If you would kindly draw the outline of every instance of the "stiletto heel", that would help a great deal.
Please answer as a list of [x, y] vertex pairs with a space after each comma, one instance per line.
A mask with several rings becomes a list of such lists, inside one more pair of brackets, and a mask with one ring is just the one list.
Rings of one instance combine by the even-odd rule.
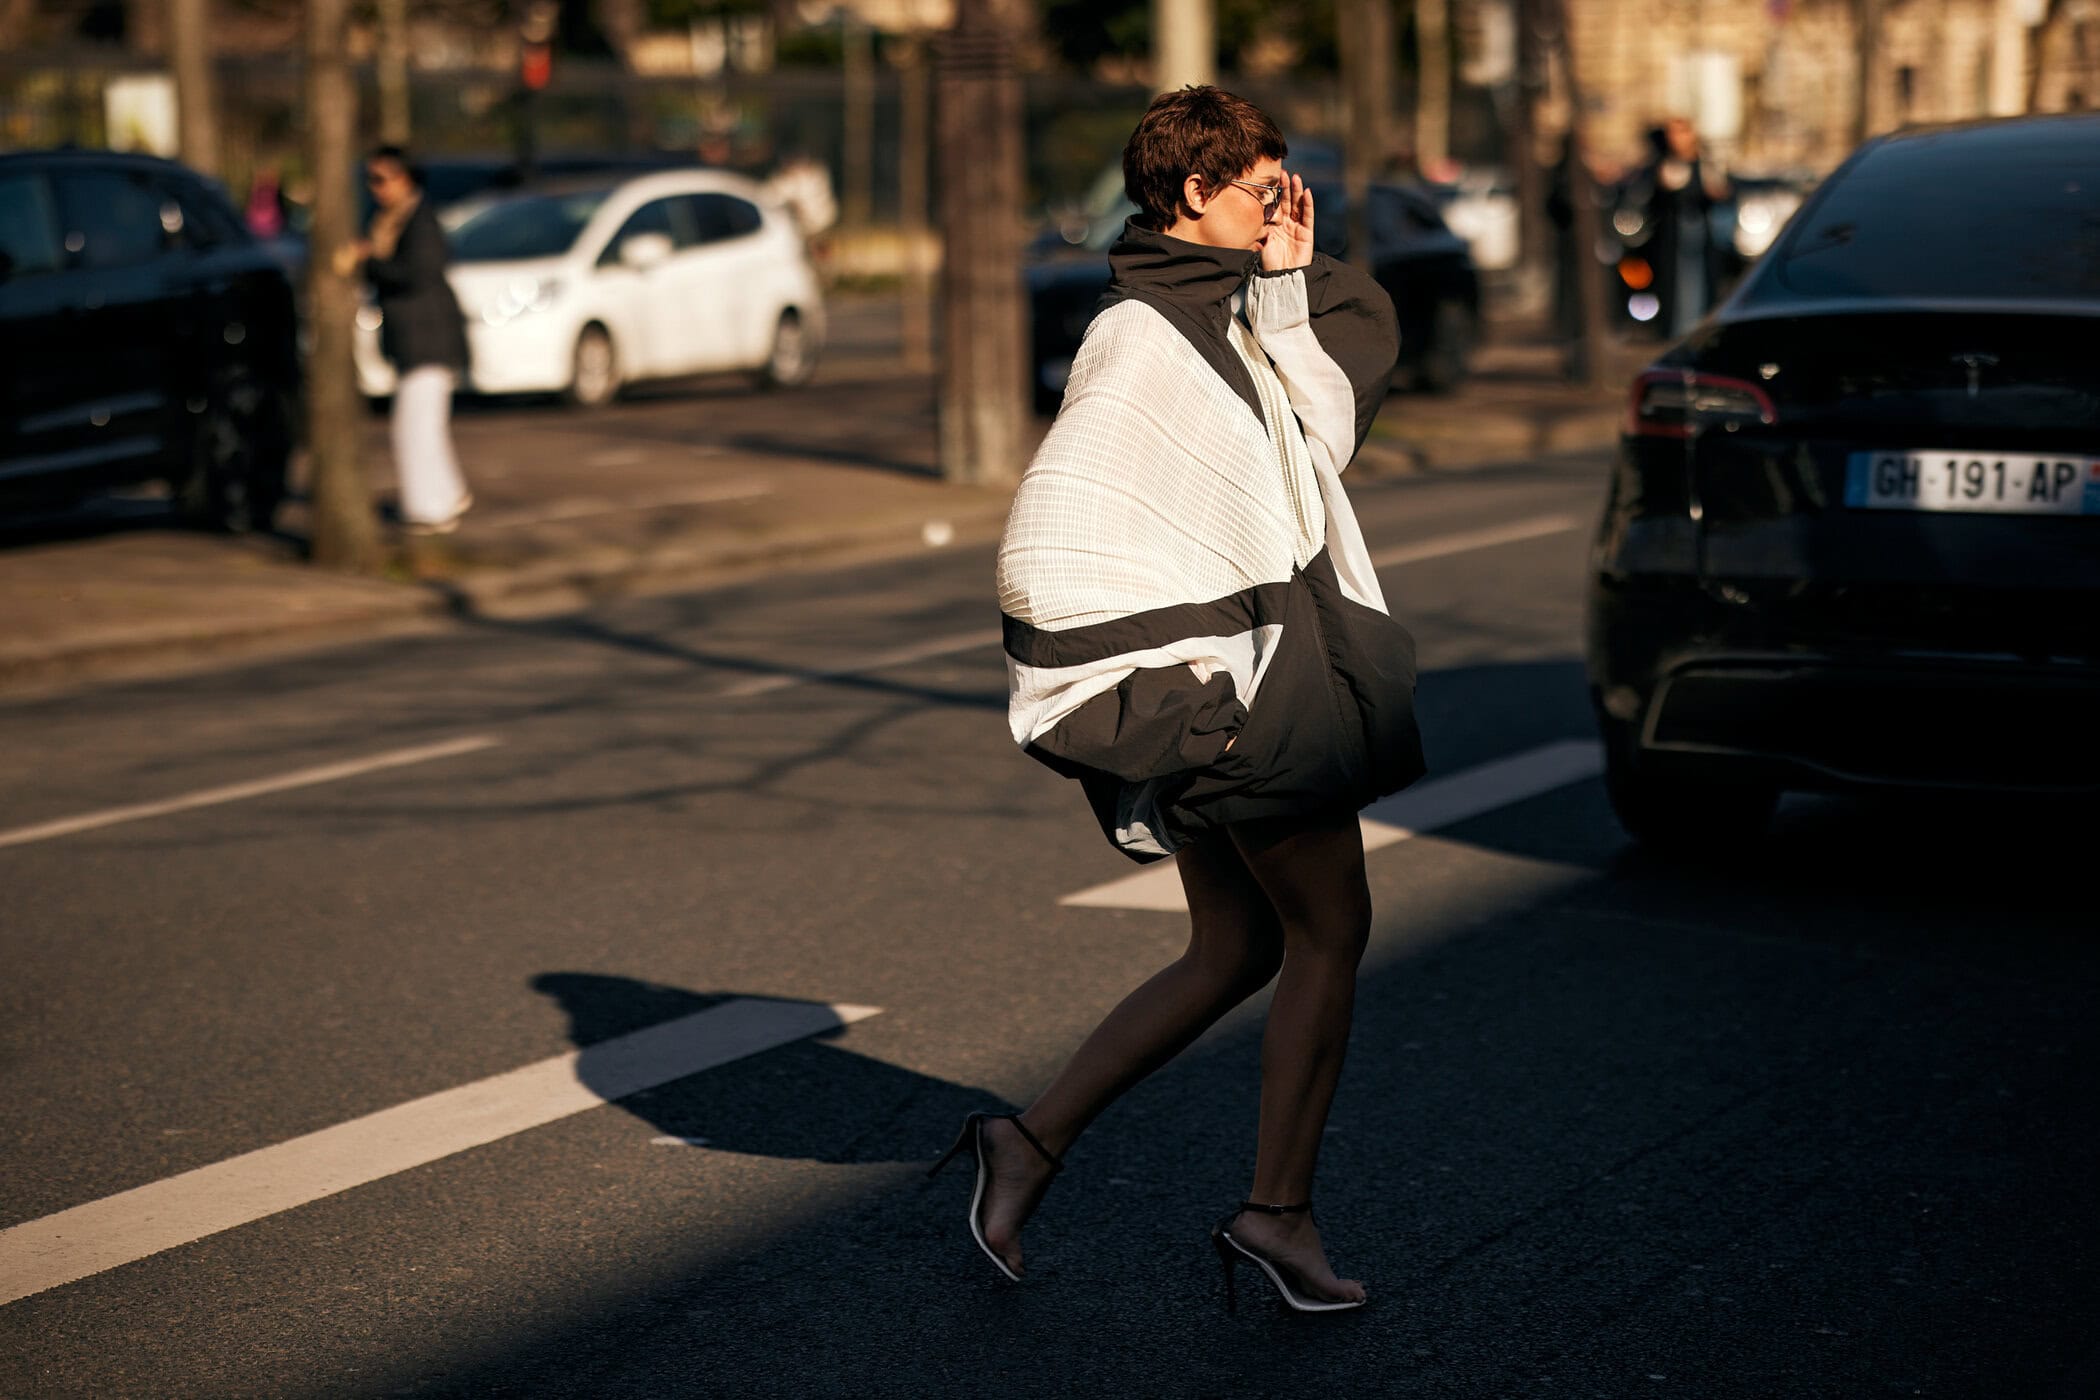
[[1242, 1200], [1237, 1208], [1212, 1228], [1212, 1241], [1225, 1271], [1227, 1312], [1235, 1312], [1234, 1279], [1237, 1261], [1244, 1259], [1254, 1264], [1276, 1289], [1285, 1304], [1297, 1312], [1322, 1312], [1349, 1310], [1362, 1307], [1369, 1300], [1320, 1300], [1306, 1288], [1305, 1281], [1290, 1265], [1267, 1257], [1232, 1236], [1231, 1227], [1242, 1213], [1250, 1210], [1273, 1215], [1311, 1213], [1311, 1201], [1290, 1205], [1274, 1205]]
[[976, 1169], [968, 1219], [972, 1236], [979, 1248], [1009, 1281], [1020, 1282], [1020, 1277], [986, 1241], [982, 1228], [981, 1209], [990, 1179], [990, 1165], [984, 1137], [984, 1123], [996, 1117], [1012, 1123], [1020, 1135], [1049, 1165], [1053, 1176], [1063, 1169], [1063, 1162], [1042, 1144], [1016, 1114], [990, 1114], [973, 1111], [966, 1118], [959, 1136], [950, 1150], [929, 1169], [928, 1176], [932, 1177], [967, 1149], [973, 1153]]
[[971, 1144], [973, 1137], [977, 1115], [973, 1113], [965, 1122], [964, 1126], [955, 1143], [944, 1155], [929, 1168], [926, 1174], [929, 1179], [935, 1177], [952, 1161], [963, 1153]]

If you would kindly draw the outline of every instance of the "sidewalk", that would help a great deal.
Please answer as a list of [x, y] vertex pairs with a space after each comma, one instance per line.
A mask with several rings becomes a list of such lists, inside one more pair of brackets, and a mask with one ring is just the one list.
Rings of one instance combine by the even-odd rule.
[[[0, 596], [8, 600], [9, 625], [0, 636], [0, 690], [40, 689], [429, 628], [454, 615], [517, 616], [568, 611], [606, 597], [706, 583], [776, 568], [856, 562], [996, 538], [1008, 505], [1004, 491], [947, 486], [936, 477], [932, 383], [899, 367], [887, 303], [841, 300], [832, 348], [812, 389], [772, 396], [729, 382], [646, 391], [604, 414], [575, 413], [549, 406], [463, 406], [455, 425], [478, 505], [455, 536], [404, 542], [387, 579], [348, 578], [308, 567], [296, 555], [306, 524], [302, 502], [286, 507], [279, 537], [231, 540], [178, 531], [158, 503], [116, 500], [89, 508], [49, 529], [0, 535]], [[1507, 339], [1480, 348], [1475, 380], [1450, 397], [1394, 396], [1357, 465], [1367, 475], [1449, 470], [1608, 445], [1616, 433], [1621, 396], [1565, 385], [1550, 347]], [[383, 499], [393, 493], [383, 420], [374, 417], [368, 429], [367, 472]]]

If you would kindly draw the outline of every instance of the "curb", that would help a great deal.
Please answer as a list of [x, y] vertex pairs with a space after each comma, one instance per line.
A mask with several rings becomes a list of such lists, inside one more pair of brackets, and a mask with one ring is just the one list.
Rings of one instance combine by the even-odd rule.
[[736, 542], [670, 543], [640, 550], [602, 547], [500, 567], [377, 585], [371, 603], [309, 618], [292, 616], [214, 627], [180, 624], [35, 647], [0, 648], [0, 692], [14, 697], [105, 680], [146, 679], [239, 661], [256, 660], [435, 630], [451, 621], [555, 615], [612, 599], [727, 582], [771, 571], [841, 567], [980, 543], [996, 537], [1006, 510], [971, 501], [965, 509], [930, 519], [924, 513], [875, 519], [855, 527], [774, 533]]

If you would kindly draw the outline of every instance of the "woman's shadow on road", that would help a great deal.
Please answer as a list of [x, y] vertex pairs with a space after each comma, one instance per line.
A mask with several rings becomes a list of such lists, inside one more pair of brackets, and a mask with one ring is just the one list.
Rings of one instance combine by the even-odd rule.
[[[801, 1012], [808, 1023], [826, 1029], [637, 1091], [633, 1034], [744, 1000], [734, 994], [696, 992], [624, 977], [576, 972], [549, 972], [534, 978], [531, 987], [553, 999], [568, 1016], [570, 1038], [582, 1050], [576, 1070], [581, 1083], [668, 1136], [719, 1151], [854, 1165], [928, 1160], [942, 1151], [967, 1111], [1006, 1106], [992, 1093], [906, 1070], [827, 1043], [846, 1028], [818, 1004], [765, 997], [764, 1003]], [[706, 1037], [712, 1024], [706, 1018], [691, 1025], [690, 1038]], [[687, 1038], [687, 1032], [665, 1033], [673, 1042]], [[707, 1058], [696, 1048], [684, 1058]], [[666, 1058], [681, 1058], [674, 1044]]]

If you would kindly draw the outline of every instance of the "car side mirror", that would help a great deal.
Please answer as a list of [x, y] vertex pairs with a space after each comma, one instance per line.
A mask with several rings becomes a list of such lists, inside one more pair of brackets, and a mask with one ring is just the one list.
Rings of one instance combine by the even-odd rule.
[[624, 266], [637, 271], [646, 271], [668, 260], [674, 251], [671, 239], [662, 233], [645, 232], [631, 235], [622, 240], [619, 249], [619, 260]]

